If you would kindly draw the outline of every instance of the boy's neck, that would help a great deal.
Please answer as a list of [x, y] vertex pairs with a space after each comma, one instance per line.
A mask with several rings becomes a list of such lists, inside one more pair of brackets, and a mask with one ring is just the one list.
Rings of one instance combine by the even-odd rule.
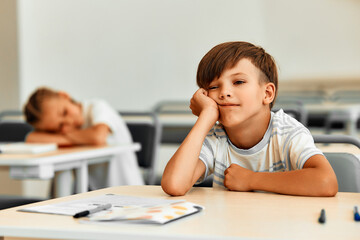
[[254, 119], [252, 119], [248, 122], [244, 123], [239, 126], [228, 128], [229, 127], [224, 127], [227, 134], [231, 142], [237, 147], [241, 149], [249, 149], [253, 147], [260, 142], [263, 138], [268, 128], [271, 118], [271, 110], [265, 111]]

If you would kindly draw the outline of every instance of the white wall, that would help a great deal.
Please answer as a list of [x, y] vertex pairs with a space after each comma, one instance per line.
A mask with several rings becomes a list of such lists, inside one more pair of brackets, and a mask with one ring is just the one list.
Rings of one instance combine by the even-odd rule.
[[127, 110], [150, 109], [161, 99], [189, 99], [196, 89], [195, 78], [197, 65], [203, 55], [212, 47], [220, 42], [239, 39], [251, 41], [261, 44], [264, 39], [264, 33], [260, 1], [180, 0], [128, 0], [124, 1], [112, 0], [101, 1], [91, 0], [31, 0], [19, 1], [19, 26], [21, 62], [21, 102], [23, 103], [31, 92], [38, 86], [45, 85], [68, 91], [77, 99], [99, 97], [107, 99], [115, 108]]
[[67, 91], [77, 99], [99, 97], [107, 99], [115, 108], [123, 110], [139, 110], [150, 109], [159, 101], [165, 99], [189, 99], [196, 89], [195, 78], [197, 65], [202, 56], [212, 47], [221, 42], [233, 40], [245, 40], [261, 45], [274, 56], [280, 67], [281, 81], [302, 78], [350, 77], [360, 79], [360, 0], [313, 0], [298, 1], [276, 0], [146, 0], [19, 0], [18, 7], [19, 14], [20, 88], [20, 102], [24, 103], [29, 94], [37, 87], [43, 85]]
[[360, 0], [312, 0], [299, 1], [279, 0], [273, 1], [263, 1], [265, 25], [265, 32], [267, 48], [278, 61], [281, 69], [282, 80], [301, 79], [337, 79], [340, 81], [343, 79], [356, 79], [360, 82]]

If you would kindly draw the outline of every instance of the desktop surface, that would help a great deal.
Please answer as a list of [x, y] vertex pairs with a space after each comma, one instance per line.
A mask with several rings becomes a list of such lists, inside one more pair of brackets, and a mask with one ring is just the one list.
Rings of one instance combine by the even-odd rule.
[[[255, 238], [266, 239], [359, 239], [360, 222], [354, 222], [353, 210], [355, 205], [360, 205], [360, 193], [339, 193], [334, 197], [305, 197], [291, 196], [269, 193], [247, 192], [235, 192], [219, 189], [194, 187], [185, 196], [177, 197], [170, 197], [163, 192], [160, 186], [119, 186], [70, 196], [33, 204], [31, 206], [54, 203], [110, 193], [125, 195], [177, 199], [183, 199], [206, 207], [202, 212], [164, 225], [138, 224], [125, 223], [112, 225], [88, 224], [83, 224], [68, 216], [20, 212], [15, 210], [24, 207], [18, 207], [0, 211], [0, 236], [40, 238], [85, 239], [223, 239], [231, 238], [240, 239], [251, 239]], [[326, 210], [326, 224], [317, 223], [322, 208]]]

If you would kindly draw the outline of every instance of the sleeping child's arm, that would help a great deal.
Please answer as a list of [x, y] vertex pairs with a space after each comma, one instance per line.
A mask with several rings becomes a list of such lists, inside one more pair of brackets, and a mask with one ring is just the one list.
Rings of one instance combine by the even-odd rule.
[[69, 146], [74, 145], [71, 140], [64, 135], [59, 133], [51, 133], [39, 131], [36, 131], [29, 133], [26, 138], [26, 142], [29, 143], [55, 143], [59, 146]]
[[107, 137], [110, 132], [109, 127], [105, 124], [97, 124], [93, 126], [85, 129], [78, 129], [70, 130], [64, 133], [52, 133], [36, 131], [29, 134], [26, 139], [26, 142], [47, 143], [55, 143], [60, 146], [83, 145], [105, 145]]
[[95, 125], [88, 128], [71, 131], [68, 132], [64, 134], [73, 144], [80, 145], [102, 145], [106, 144], [106, 142], [108, 135], [111, 132], [109, 127], [105, 124], [101, 123]]

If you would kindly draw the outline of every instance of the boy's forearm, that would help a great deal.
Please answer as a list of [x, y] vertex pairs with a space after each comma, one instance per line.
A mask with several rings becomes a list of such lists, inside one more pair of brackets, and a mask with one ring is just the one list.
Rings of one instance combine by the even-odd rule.
[[[198, 166], [200, 152], [201, 150], [202, 144], [207, 134], [214, 125], [216, 121], [210, 121], [205, 114], [204, 115], [200, 115], [194, 126], [189, 133], [181, 145], [170, 160], [165, 168], [164, 173], [162, 179], [162, 186], [165, 191], [166, 192], [172, 195], [182, 195], [186, 193], [192, 186], [196, 181], [197, 176], [195, 176], [196, 170]], [[178, 194], [171, 193], [176, 191]]]
[[250, 182], [250, 188], [253, 190], [259, 190], [278, 193], [285, 194], [293, 195], [312, 196], [334, 196], [337, 191], [337, 184], [330, 180], [329, 179], [326, 172], [322, 172], [321, 170], [313, 168], [306, 168], [306, 169], [282, 172], [257, 172], [252, 175]]

